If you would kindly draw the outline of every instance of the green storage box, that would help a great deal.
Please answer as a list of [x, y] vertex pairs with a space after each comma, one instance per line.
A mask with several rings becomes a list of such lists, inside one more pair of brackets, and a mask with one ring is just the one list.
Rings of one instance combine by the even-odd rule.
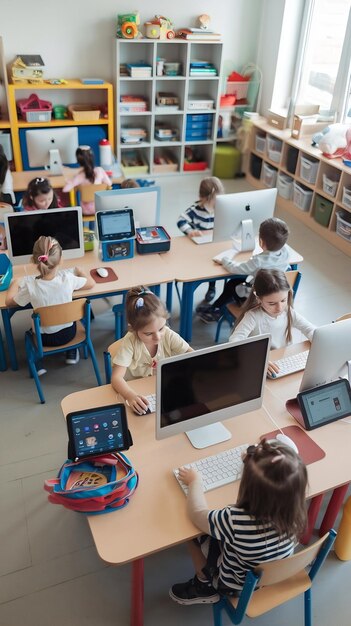
[[241, 154], [239, 150], [233, 146], [223, 145], [216, 147], [215, 152], [213, 175], [219, 178], [228, 179], [235, 177], [240, 171], [240, 162]]
[[325, 227], [328, 227], [333, 207], [333, 203], [321, 196], [316, 195], [315, 200], [315, 206], [314, 217], [315, 221]]

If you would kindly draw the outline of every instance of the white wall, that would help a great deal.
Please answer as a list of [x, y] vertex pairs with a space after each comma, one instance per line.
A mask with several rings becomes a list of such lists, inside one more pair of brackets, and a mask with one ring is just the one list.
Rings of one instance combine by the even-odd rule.
[[[63, 77], [70, 78], [88, 76], [98, 76], [108, 80], [113, 80], [113, 40], [115, 36], [117, 13], [128, 12], [131, 7], [130, 0], [117, 1], [113, 0], [37, 0], [30, 2], [26, 0], [1, 0], [1, 11], [0, 34], [3, 38], [6, 60], [9, 64], [18, 53], [32, 53], [41, 54], [46, 65], [48, 77]], [[256, 60], [257, 38], [261, 8], [261, 0], [190, 0], [179, 0], [175, 3], [171, 0], [140, 2], [141, 24], [161, 12], [172, 20], [176, 28], [190, 25], [195, 26], [197, 16], [202, 13], [207, 13], [212, 16], [211, 28], [223, 34], [224, 50], [224, 59], [231, 60], [236, 69], [240, 69], [245, 62]]]

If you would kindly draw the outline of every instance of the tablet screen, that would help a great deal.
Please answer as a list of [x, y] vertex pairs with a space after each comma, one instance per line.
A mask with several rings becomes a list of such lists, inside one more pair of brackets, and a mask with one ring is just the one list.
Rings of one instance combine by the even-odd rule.
[[70, 457], [76, 460], [95, 455], [127, 449], [129, 446], [128, 428], [124, 404], [117, 404], [74, 412], [67, 415], [67, 423], [69, 438], [69, 443]]
[[109, 241], [121, 239], [130, 238], [135, 235], [133, 213], [131, 209], [123, 209], [121, 210], [101, 211], [97, 213], [98, 228], [99, 234], [99, 239], [102, 241]]
[[312, 429], [342, 418], [351, 415], [351, 398], [349, 382], [345, 379], [341, 379], [331, 383], [314, 388], [298, 394], [298, 399], [305, 422], [307, 428]]

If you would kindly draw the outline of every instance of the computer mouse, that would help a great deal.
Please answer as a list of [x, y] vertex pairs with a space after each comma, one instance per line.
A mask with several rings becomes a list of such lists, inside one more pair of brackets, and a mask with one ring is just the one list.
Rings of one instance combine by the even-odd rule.
[[298, 449], [294, 441], [289, 437], [283, 433], [279, 433], [276, 435], [276, 439], [280, 442], [290, 447], [298, 454]]
[[108, 270], [106, 268], [102, 267], [101, 268], [97, 268], [96, 271], [99, 276], [103, 278], [106, 278], [108, 275]]

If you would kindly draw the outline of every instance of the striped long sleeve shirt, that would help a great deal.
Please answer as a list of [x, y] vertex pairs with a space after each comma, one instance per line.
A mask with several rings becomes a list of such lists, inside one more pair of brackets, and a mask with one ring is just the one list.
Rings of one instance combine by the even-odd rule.
[[203, 207], [198, 201], [193, 204], [185, 211], [181, 214], [177, 222], [178, 228], [185, 234], [192, 230], [212, 230], [214, 222], [214, 213], [209, 211], [206, 207]]

